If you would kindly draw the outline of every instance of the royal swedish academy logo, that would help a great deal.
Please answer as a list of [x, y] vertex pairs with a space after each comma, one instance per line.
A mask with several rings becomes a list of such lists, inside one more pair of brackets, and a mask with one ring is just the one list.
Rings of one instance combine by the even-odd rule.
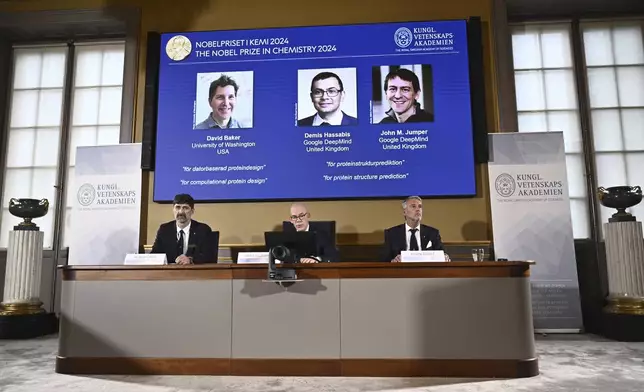
[[78, 201], [80, 205], [86, 207], [92, 204], [96, 197], [96, 191], [93, 185], [85, 183], [81, 186], [78, 191], [77, 196]]
[[396, 30], [394, 34], [394, 40], [397, 46], [401, 48], [405, 48], [412, 44], [413, 38], [412, 32], [406, 27], [401, 27]]
[[165, 50], [169, 58], [175, 61], [180, 61], [186, 58], [190, 54], [192, 49], [192, 45], [189, 39], [182, 35], [178, 35], [173, 37], [167, 42]]
[[509, 197], [513, 195], [516, 189], [516, 183], [513, 177], [507, 173], [503, 173], [496, 177], [495, 184], [495, 188], [498, 194], [503, 197]]

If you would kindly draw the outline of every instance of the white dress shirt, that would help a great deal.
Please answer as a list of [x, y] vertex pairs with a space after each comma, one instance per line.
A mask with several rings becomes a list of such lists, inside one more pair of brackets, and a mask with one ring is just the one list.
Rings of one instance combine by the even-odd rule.
[[188, 247], [191, 223], [190, 222], [187, 226], [182, 229], [177, 225], [177, 236], [176, 238], [178, 242], [180, 235], [179, 231], [183, 230], [184, 234], [183, 253], [183, 255], [185, 255], [187, 251]]
[[326, 120], [322, 119], [319, 115], [320, 114], [316, 114], [313, 121], [313, 126], [318, 126], [325, 122], [333, 126], [340, 126], [342, 123], [343, 117], [343, 113], [340, 109], [334, 113]]
[[[410, 250], [411, 231], [409, 231], [413, 228], [411, 227], [406, 223], [405, 225], [407, 250]], [[414, 233], [416, 238], [419, 250], [422, 250], [422, 247], [420, 233], [420, 224], [416, 229], [418, 230]]]

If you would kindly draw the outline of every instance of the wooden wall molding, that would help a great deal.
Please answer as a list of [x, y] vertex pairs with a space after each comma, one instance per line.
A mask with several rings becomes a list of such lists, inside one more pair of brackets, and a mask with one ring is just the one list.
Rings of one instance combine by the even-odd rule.
[[279, 359], [177, 358], [173, 359], [155, 358], [74, 358], [56, 357], [56, 372], [64, 374], [89, 374], [166, 375], [220, 375], [243, 376], [307, 376], [330, 377], [336, 376], [351, 377], [452, 377], [475, 378], [522, 378], [538, 376], [538, 359], [521, 360], [449, 359]]
[[[348, 262], [309, 264], [292, 264], [287, 266], [296, 270], [300, 279], [318, 279], [409, 278], [454, 278], [527, 277], [530, 273], [530, 262], [516, 262], [478, 262], [390, 263], [377, 262], [367, 263], [352, 263]], [[61, 266], [63, 281], [104, 281], [127, 280], [149, 280], [154, 281], [240, 279], [267, 279], [267, 264], [205, 264], [184, 266], [171, 264], [162, 266]]]

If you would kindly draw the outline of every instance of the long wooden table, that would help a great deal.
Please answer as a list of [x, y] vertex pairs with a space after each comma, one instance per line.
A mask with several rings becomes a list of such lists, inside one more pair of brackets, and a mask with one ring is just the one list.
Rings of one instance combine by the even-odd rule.
[[61, 322], [56, 372], [68, 374], [243, 375], [296, 376], [500, 377], [505, 378], [531, 377], [539, 374], [533, 333], [529, 278], [530, 264], [526, 262], [450, 262], [444, 263], [333, 263], [296, 265], [299, 281], [287, 288], [267, 280], [267, 265], [210, 264], [187, 266], [62, 266]]

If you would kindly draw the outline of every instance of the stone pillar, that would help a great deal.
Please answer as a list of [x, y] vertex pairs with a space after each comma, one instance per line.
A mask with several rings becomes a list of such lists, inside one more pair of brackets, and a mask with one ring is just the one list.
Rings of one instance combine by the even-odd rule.
[[615, 221], [604, 224], [607, 270], [609, 291], [608, 304], [604, 310], [610, 313], [615, 313], [635, 315], [644, 315], [644, 239], [642, 222], [634, 221]]
[[0, 315], [25, 315], [43, 313], [42, 303], [39, 298], [40, 293], [44, 235], [43, 231], [27, 230], [14, 230], [9, 233], [9, 242], [7, 250], [7, 259], [3, 300], [0, 306]]
[[3, 300], [0, 304], [0, 339], [26, 339], [51, 334], [57, 332], [58, 322], [55, 314], [45, 312], [39, 297], [40, 293], [44, 234], [32, 220], [46, 215], [49, 205], [48, 199], [19, 199], [11, 198], [9, 204], [9, 212], [13, 215], [23, 219], [9, 234]]

